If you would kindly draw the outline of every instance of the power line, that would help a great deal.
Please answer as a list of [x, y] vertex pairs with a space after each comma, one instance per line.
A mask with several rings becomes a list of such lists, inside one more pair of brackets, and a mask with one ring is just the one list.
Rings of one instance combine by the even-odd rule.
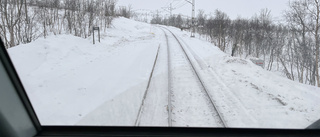
[[173, 7], [176, 7], [182, 3], [180, 2], [184, 2], [183, 1], [179, 1], [178, 3], [177, 1]]
[[[165, 7], [162, 7], [162, 11], [163, 10], [170, 13], [170, 16], [172, 16], [172, 11], [182, 7], [187, 4], [187, 2], [183, 0], [170, 0], [172, 1], [167, 1], [167, 3]], [[176, 2], [177, 1], [179, 2]]]
[[169, 3], [170, 4], [172, 0], [168, 0], [166, 4], [165, 3], [165, 7], [169, 7]]
[[181, 6], [177, 6], [176, 9], [178, 9], [186, 5], [187, 4], [189, 3], [186, 2], [182, 4], [179, 5]]

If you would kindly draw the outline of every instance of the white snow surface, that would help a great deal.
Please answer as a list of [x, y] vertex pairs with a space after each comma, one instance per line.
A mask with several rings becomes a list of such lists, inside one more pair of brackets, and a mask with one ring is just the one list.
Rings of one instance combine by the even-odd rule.
[[[112, 27], [101, 34], [101, 43], [92, 44], [92, 37], [85, 39], [66, 34], [41, 38], [31, 43], [17, 46], [9, 49], [8, 51], [38, 116], [42, 125], [92, 125], [115, 126], [134, 126], [157, 52], [158, 47], [160, 46], [159, 54], [153, 75], [139, 121], [139, 126], [168, 126], [168, 85], [168, 57], [166, 41], [163, 31], [155, 25], [138, 22], [123, 18], [116, 18]], [[320, 89], [315, 87], [288, 80], [272, 72], [267, 71], [247, 60], [229, 56], [210, 43], [196, 38], [190, 38], [190, 33], [171, 27], [167, 27], [177, 35], [209, 92], [228, 127], [263, 128], [305, 128], [320, 118]], [[199, 101], [193, 100], [189, 97], [179, 97], [185, 89], [176, 89], [183, 86], [185, 81], [176, 77], [170, 80], [177, 85], [172, 92], [175, 105], [173, 109], [176, 126], [197, 126], [216, 127], [217, 123], [210, 123], [213, 119], [208, 111], [208, 100], [203, 97], [198, 97]], [[186, 77], [180, 70], [186, 71], [184, 64], [171, 64], [169, 72]], [[170, 46], [178, 46], [171, 35], [167, 33], [171, 42]], [[175, 47], [176, 53], [170, 55], [172, 59], [181, 62], [175, 58], [179, 50]], [[198, 91], [195, 95], [204, 96]], [[187, 113], [192, 110], [192, 114]], [[178, 108], [182, 110], [174, 110]]]

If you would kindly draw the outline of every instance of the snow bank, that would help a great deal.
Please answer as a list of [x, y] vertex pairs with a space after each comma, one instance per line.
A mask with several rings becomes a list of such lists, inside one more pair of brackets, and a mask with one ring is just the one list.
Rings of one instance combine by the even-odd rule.
[[[130, 92], [125, 98], [121, 98], [127, 100], [117, 107], [131, 106], [136, 107], [129, 110], [138, 110], [143, 92], [150, 73], [159, 43], [155, 37], [150, 31], [150, 25], [134, 22], [130, 20], [122, 18], [115, 19], [114, 26], [102, 33], [101, 44], [96, 41], [96, 45], [92, 45], [92, 37], [85, 39], [69, 35], [50, 36], [45, 39], [41, 38], [29, 44], [21, 45], [15, 47], [8, 50], [38, 116], [42, 125], [73, 125], [104, 103], [116, 98], [125, 92]], [[131, 111], [133, 118], [137, 112]], [[96, 124], [92, 121], [85, 124]], [[139, 85], [139, 88], [131, 88], [136, 86]]]
[[[247, 123], [242, 123], [245, 121], [238, 120], [245, 117], [233, 117], [229, 115], [231, 112], [224, 111], [225, 117], [231, 127], [272, 128], [305, 128], [320, 118], [320, 92], [320, 88], [289, 80], [274, 73], [265, 70], [251, 62], [249, 59], [243, 59], [229, 56], [210, 43], [189, 37], [188, 33], [179, 31], [178, 29], [170, 28], [184, 41], [184, 45], [188, 51], [192, 56], [197, 64], [199, 70], [207, 71], [215, 74], [220, 83], [227, 89], [221, 88], [225, 94], [220, 98], [216, 98], [218, 103], [223, 101], [223, 97], [228, 98], [234, 98], [237, 108], [243, 107], [252, 121]], [[218, 83], [212, 83], [207, 85], [211, 88]], [[217, 90], [212, 92], [213, 97], [217, 93]]]

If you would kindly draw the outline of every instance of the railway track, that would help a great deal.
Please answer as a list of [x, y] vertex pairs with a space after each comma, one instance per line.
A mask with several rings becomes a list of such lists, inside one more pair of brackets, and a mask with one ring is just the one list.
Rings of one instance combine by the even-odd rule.
[[[160, 27], [164, 33], [166, 38], [168, 61], [168, 102], [167, 106], [168, 116], [168, 127], [177, 126], [193, 126], [220, 127], [225, 127], [227, 126], [213, 99], [208, 92], [208, 91], [197, 71], [194, 64], [193, 64], [179, 39], [168, 28]], [[158, 57], [158, 52], [154, 64], [153, 69], [150, 75], [148, 85], [145, 92], [139, 111], [137, 118], [135, 122], [135, 126], [139, 126], [140, 121], [143, 109], [146, 96], [148, 92], [149, 85], [152, 78], [153, 71]], [[167, 32], [170, 32], [169, 36]]]
[[171, 99], [172, 90], [170, 89], [171, 85], [171, 80], [170, 75], [171, 77], [171, 71], [169, 71], [171, 67], [170, 63], [169, 63], [170, 61], [169, 46], [168, 47], [169, 43], [168, 36], [166, 32], [162, 29], [162, 30], [164, 33], [166, 38], [167, 52], [168, 69], [168, 103], [167, 107], [168, 113], [168, 126], [171, 127], [172, 127], [172, 103], [171, 105], [172, 97]]
[[139, 126], [140, 125], [140, 121], [144, 105], [148, 92], [150, 85], [152, 77], [154, 73], [154, 71], [158, 58], [159, 53], [160, 45], [158, 47], [156, 56], [154, 62], [151, 73], [150, 74], [147, 86], [145, 91], [144, 94], [141, 105], [140, 106], [137, 117], [135, 121], [135, 126]]
[[[226, 123], [223, 118], [221, 113], [219, 111], [213, 99], [210, 95], [197, 71], [197, 69], [195, 69], [195, 65], [193, 63], [190, 59], [188, 54], [186, 52], [184, 47], [180, 41], [175, 34], [170, 31], [170, 30], [166, 28], [162, 28], [164, 29], [171, 33], [171, 34], [177, 42], [181, 49], [182, 49], [184, 56], [185, 54], [186, 59], [192, 68], [193, 71], [196, 77], [200, 83], [203, 90], [207, 98], [208, 98], [211, 105], [211, 106], [216, 113], [215, 119], [220, 123], [222, 127], [226, 127], [227, 126]], [[166, 33], [166, 38], [168, 41], [168, 36]], [[168, 50], [170, 49], [169, 47]], [[171, 59], [170, 57], [169, 60]], [[168, 52], [170, 52], [169, 50]]]

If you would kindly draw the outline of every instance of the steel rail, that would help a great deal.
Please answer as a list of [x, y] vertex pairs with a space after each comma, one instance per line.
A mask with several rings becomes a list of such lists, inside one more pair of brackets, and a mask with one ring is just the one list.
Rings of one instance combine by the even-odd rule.
[[156, 65], [159, 53], [160, 45], [158, 47], [156, 56], [154, 62], [152, 70], [150, 74], [147, 86], [145, 90], [144, 96], [143, 97], [142, 102], [139, 109], [137, 117], [135, 122], [135, 126], [139, 126], [140, 125], [140, 121], [142, 113], [143, 108], [145, 101], [150, 85], [151, 81], [154, 71], [154, 69]]
[[168, 68], [168, 105], [167, 110], [168, 108], [168, 126], [171, 127], [172, 127], [172, 106], [171, 101], [172, 103], [171, 94], [172, 94], [171, 87], [171, 80], [170, 75], [171, 77], [170, 66], [171, 68], [170, 63], [169, 45], [168, 36], [164, 30], [162, 28], [162, 30], [164, 33], [166, 38], [167, 52]]
[[[164, 27], [160, 27], [163, 28], [170, 32], [174, 37], [179, 44], [187, 58], [187, 59], [189, 62], [197, 77], [201, 84], [201, 86], [202, 86], [214, 109], [217, 113], [219, 121], [220, 121], [223, 127], [227, 127], [227, 125], [225, 121], [222, 116], [221, 112], [218, 109], [214, 101], [213, 102], [213, 98], [210, 95], [204, 83], [200, 77], [199, 74], [195, 68], [194, 65], [190, 59], [187, 53], [182, 45], [180, 41], [173, 32], [168, 29]], [[166, 36], [167, 38], [167, 35]]]

